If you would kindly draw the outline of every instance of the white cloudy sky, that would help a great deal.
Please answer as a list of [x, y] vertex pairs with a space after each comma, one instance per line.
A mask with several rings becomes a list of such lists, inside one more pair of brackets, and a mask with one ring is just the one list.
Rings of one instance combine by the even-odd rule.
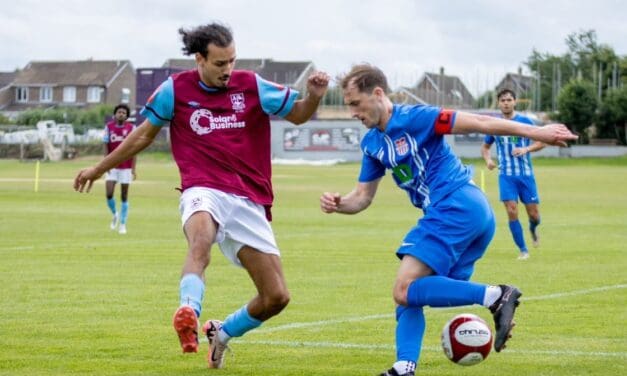
[[111, 59], [130, 59], [135, 68], [160, 66], [168, 58], [182, 57], [178, 28], [220, 21], [230, 25], [234, 31], [239, 58], [272, 58], [276, 60], [312, 60], [318, 68], [334, 75], [347, 71], [351, 64], [365, 61], [380, 66], [386, 73], [392, 86], [411, 85], [426, 71], [436, 71], [443, 65], [448, 74], [460, 76], [474, 94], [494, 85], [507, 71], [515, 71], [534, 50], [559, 54], [566, 51], [564, 40], [572, 32], [595, 29], [599, 42], [609, 44], [620, 55], [627, 55], [627, 1], [621, 0], [397, 0], [153, 0], [0, 0], [0, 72], [22, 67], [32, 60]]

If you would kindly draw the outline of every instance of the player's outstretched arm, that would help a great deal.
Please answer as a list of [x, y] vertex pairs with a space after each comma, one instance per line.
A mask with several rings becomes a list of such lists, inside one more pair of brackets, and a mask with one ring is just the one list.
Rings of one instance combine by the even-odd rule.
[[91, 167], [81, 170], [74, 179], [74, 189], [79, 192], [90, 191], [94, 181], [101, 177], [107, 171], [124, 161], [133, 157], [152, 143], [162, 127], [152, 125], [147, 119], [137, 129], [130, 133], [128, 137], [112, 152], [95, 165]]
[[303, 99], [299, 100], [295, 102], [292, 109], [289, 114], [285, 116], [285, 120], [292, 122], [294, 124], [299, 125], [309, 120], [313, 115], [317, 109], [320, 102], [327, 90], [330, 78], [325, 72], [316, 72], [308, 77], [307, 86], [307, 96]]
[[322, 211], [326, 213], [332, 213], [355, 214], [364, 210], [372, 203], [378, 187], [381, 178], [377, 179], [377, 180], [365, 183], [358, 183], [356, 187], [350, 192], [344, 196], [342, 196], [338, 193], [324, 192], [320, 198], [320, 206]]
[[550, 124], [540, 127], [532, 127], [514, 121], [482, 115], [478, 115], [464, 112], [457, 112], [455, 122], [452, 131], [455, 134], [463, 134], [476, 132], [484, 134], [501, 135], [508, 135], [526, 137], [549, 145], [562, 146], [567, 146], [567, 141], [574, 141], [579, 137], [574, 134], [563, 124]]

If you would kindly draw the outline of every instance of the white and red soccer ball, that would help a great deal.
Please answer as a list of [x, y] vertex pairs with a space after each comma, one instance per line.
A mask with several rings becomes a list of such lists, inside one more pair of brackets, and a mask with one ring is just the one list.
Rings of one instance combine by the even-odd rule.
[[442, 347], [447, 358], [457, 364], [467, 366], [478, 364], [488, 356], [491, 350], [493, 337], [490, 328], [485, 321], [476, 315], [466, 313], [455, 316], [444, 326], [441, 337]]

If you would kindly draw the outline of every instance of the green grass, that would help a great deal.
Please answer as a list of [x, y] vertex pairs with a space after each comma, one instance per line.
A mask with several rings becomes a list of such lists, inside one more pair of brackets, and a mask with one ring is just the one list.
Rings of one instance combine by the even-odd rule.
[[[373, 375], [390, 366], [395, 357], [392, 287], [398, 264], [394, 252], [407, 230], [414, 225], [421, 213], [410, 206], [406, 196], [385, 177], [372, 207], [357, 216], [325, 215], [319, 211], [318, 198], [323, 191], [345, 192], [353, 188], [359, 167], [356, 163], [330, 167], [274, 166], [274, 183], [276, 195], [273, 226], [283, 255], [284, 269], [293, 300], [283, 313], [234, 343], [225, 370], [205, 370], [205, 343], [201, 343], [201, 354], [182, 355], [170, 319], [178, 304], [179, 275], [186, 249], [178, 212], [178, 173], [169, 156], [140, 155], [137, 182], [130, 189], [129, 233], [124, 237], [108, 230], [109, 216], [101, 180], [89, 195], [75, 193], [70, 186], [77, 170], [97, 160], [90, 158], [60, 163], [41, 163], [39, 193], [34, 193], [35, 164], [0, 159], [0, 375], [23, 375]], [[446, 321], [456, 313], [473, 312], [491, 321], [488, 311], [478, 306], [443, 310], [427, 309], [427, 329], [418, 374], [424, 375], [627, 375], [627, 245], [627, 158], [610, 159], [539, 159], [535, 165], [542, 204], [541, 246], [527, 262], [519, 262], [506, 223], [505, 211], [498, 201], [496, 173], [486, 173], [486, 189], [498, 218], [497, 233], [485, 257], [477, 265], [473, 280], [488, 283], [514, 283], [524, 291], [524, 300], [517, 314], [517, 327], [508, 349], [471, 368], [459, 367], [446, 360], [439, 347], [439, 332]], [[209, 271], [202, 319], [225, 317], [255, 294], [254, 289], [245, 272], [229, 264], [216, 247]]]

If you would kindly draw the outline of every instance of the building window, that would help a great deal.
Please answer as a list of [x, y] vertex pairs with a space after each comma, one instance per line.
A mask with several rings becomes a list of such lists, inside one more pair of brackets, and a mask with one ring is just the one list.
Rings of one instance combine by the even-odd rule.
[[26, 87], [16, 87], [16, 102], [20, 103], [24, 103], [28, 102], [28, 88]]
[[120, 103], [126, 104], [130, 103], [130, 89], [128, 88], [122, 88], [121, 93], [121, 98]]
[[63, 88], [63, 102], [70, 103], [76, 102], [76, 87], [72, 86], [68, 86]]
[[40, 102], [52, 102], [53, 98], [53, 88], [49, 86], [44, 86], [40, 88], [40, 99], [39, 97]]
[[99, 103], [101, 100], [101, 88], [97, 86], [89, 86], [87, 92], [87, 102], [90, 103]]

